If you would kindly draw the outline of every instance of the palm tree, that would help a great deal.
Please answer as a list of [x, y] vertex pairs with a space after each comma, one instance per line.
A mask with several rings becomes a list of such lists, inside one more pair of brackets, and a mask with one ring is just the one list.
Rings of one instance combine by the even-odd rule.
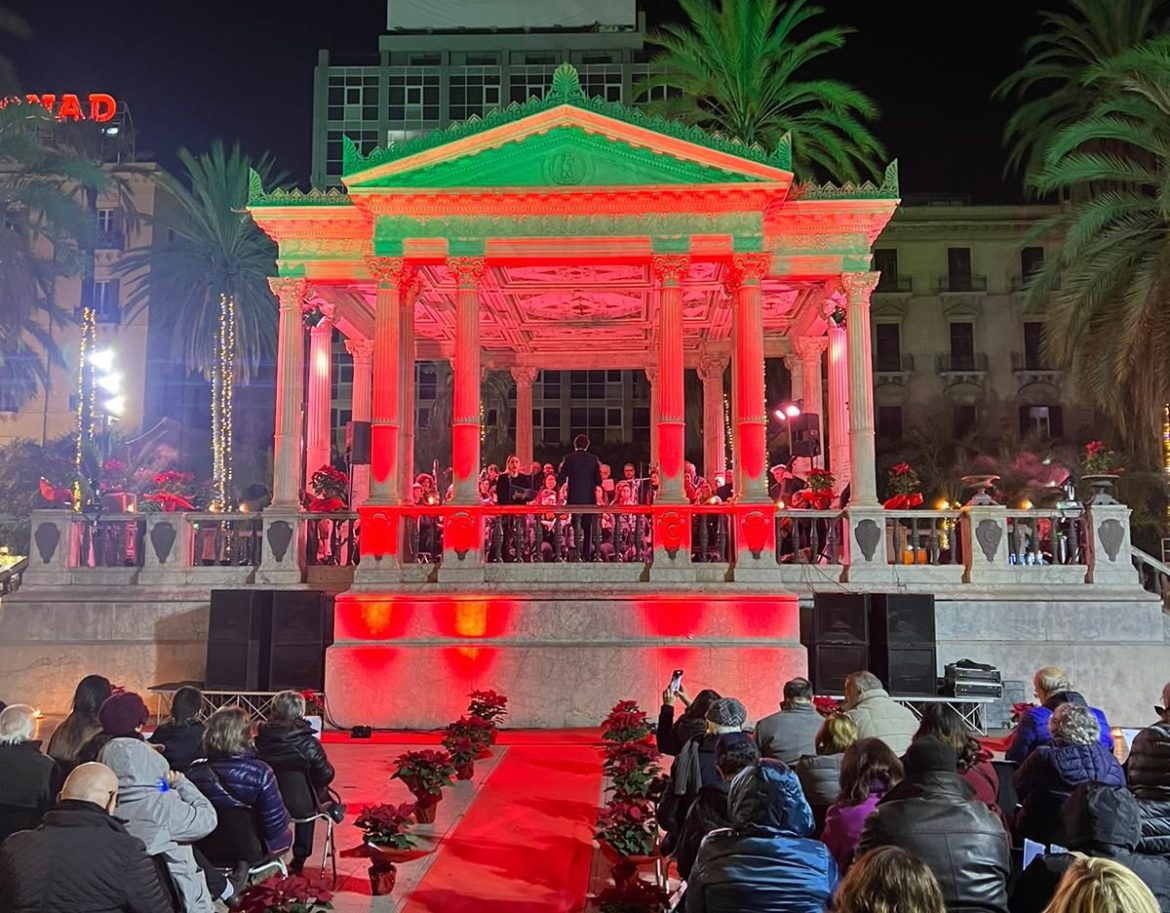
[[800, 75], [812, 61], [842, 47], [853, 29], [838, 26], [811, 31], [805, 27], [825, 10], [798, 0], [680, 0], [690, 24], [670, 24], [647, 38], [663, 50], [653, 59], [654, 73], [636, 87], [641, 97], [666, 92], [667, 98], [650, 102], [649, 109], [769, 150], [776, 148], [789, 133], [795, 136], [802, 169], [842, 180], [857, 180], [864, 174], [876, 174], [885, 150], [866, 124], [878, 116], [876, 105], [862, 92], [836, 79], [809, 79]]
[[213, 382], [212, 411], [215, 497], [219, 507], [226, 507], [231, 499], [232, 392], [236, 379], [247, 384], [264, 358], [275, 354], [277, 308], [266, 279], [276, 273], [276, 246], [246, 212], [250, 170], [255, 170], [266, 184], [279, 181], [268, 154], [253, 162], [237, 145], [229, 151], [217, 140], [207, 154], [195, 155], [184, 149], [178, 153], [187, 175], [186, 184], [168, 175], [162, 179], [162, 189], [176, 202], [171, 212], [154, 220], [157, 227], [171, 233], [171, 243], [159, 243], [160, 231], [155, 231], [155, 245], [128, 252], [119, 269], [137, 281], [127, 300], [131, 313], [151, 303], [153, 324], [171, 337], [174, 357], [190, 370]]
[[1046, 348], [1054, 363], [1067, 368], [1093, 400], [1117, 425], [1131, 450], [1153, 459], [1159, 441], [1163, 404], [1170, 400], [1170, 72], [1170, 38], [1158, 38], [1087, 70], [1081, 90], [1096, 101], [1090, 112], [1059, 130], [1046, 147], [1042, 168], [1029, 182], [1035, 191], [1062, 195], [1073, 201], [1037, 229], [1037, 233], [1062, 237], [1061, 246], [1032, 284], [1028, 294], [1034, 306], [1047, 302]]
[[1167, 24], [1164, 0], [1069, 0], [1073, 13], [1047, 11], [1041, 15], [1042, 29], [1025, 43], [1026, 64], [1001, 82], [993, 94], [1000, 99], [1014, 98], [1020, 103], [1005, 125], [1004, 142], [1010, 149], [1006, 170], [1020, 170], [1028, 179], [1042, 170], [1044, 151], [1055, 134], [1091, 111], [1095, 99], [1083, 90], [1083, 78], [1091, 68], [1162, 32]]

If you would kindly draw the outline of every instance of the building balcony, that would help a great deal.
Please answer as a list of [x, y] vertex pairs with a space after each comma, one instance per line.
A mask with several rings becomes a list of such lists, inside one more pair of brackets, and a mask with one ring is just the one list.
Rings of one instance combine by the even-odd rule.
[[124, 232], [120, 229], [112, 229], [104, 231], [99, 230], [96, 234], [94, 246], [95, 250], [125, 250], [125, 237]]
[[903, 386], [908, 383], [910, 377], [914, 371], [914, 361], [912, 356], [907, 354], [901, 354], [895, 357], [883, 356], [879, 353], [874, 359], [873, 364], [874, 380], [875, 386], [893, 384]]
[[947, 275], [938, 278], [937, 289], [938, 293], [985, 293], [987, 289], [987, 276], [969, 275]]
[[1061, 372], [1050, 364], [1043, 356], [1037, 353], [1027, 353], [1013, 352], [1012, 357], [1012, 369], [1022, 386], [1031, 383], [1041, 382], [1054, 383], [1060, 379]]
[[913, 293], [913, 279], [909, 276], [897, 276], [889, 278], [883, 273], [880, 278], [878, 283], [874, 290], [874, 294], [894, 294], [909, 295]]
[[985, 379], [988, 369], [988, 356], [984, 353], [960, 354], [952, 354], [938, 355], [936, 369], [938, 374], [949, 384], [965, 383], [981, 385]]

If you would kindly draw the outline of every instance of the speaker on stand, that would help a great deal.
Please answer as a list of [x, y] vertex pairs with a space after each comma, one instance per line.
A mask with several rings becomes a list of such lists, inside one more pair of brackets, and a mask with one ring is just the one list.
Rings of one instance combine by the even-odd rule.
[[211, 590], [206, 660], [205, 687], [210, 690], [243, 691], [266, 691], [269, 664], [273, 591], [260, 589]]
[[278, 590], [273, 592], [271, 645], [267, 673], [267, 690], [275, 691], [287, 689], [304, 690], [322, 690], [324, 686], [324, 660], [325, 648], [333, 643], [333, 604], [322, 592], [306, 590]]
[[817, 593], [811, 610], [801, 610], [801, 640], [808, 650], [809, 679], [817, 693], [843, 695], [844, 681], [849, 674], [865, 669], [868, 661], [869, 641], [869, 594], [829, 593]]
[[933, 696], [938, 694], [935, 616], [935, 603], [933, 594], [871, 594], [869, 669], [882, 680], [891, 695], [918, 696]]

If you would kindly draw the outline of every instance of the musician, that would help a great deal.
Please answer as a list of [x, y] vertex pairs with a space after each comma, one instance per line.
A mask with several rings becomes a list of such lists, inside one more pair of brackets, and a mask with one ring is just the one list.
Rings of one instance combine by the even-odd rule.
[[791, 471], [788, 466], [781, 463], [771, 469], [772, 481], [769, 485], [769, 496], [773, 501], [782, 500], [787, 503], [795, 493], [807, 487], [807, 482]]
[[[596, 505], [596, 491], [601, 485], [601, 462], [596, 455], [589, 453], [590, 440], [586, 434], [578, 434], [574, 439], [574, 451], [565, 457], [557, 477], [558, 484], [567, 485], [566, 504], [571, 505]], [[586, 562], [593, 559], [593, 538], [594, 514], [586, 513], [581, 515], [582, 547], [580, 553]]]

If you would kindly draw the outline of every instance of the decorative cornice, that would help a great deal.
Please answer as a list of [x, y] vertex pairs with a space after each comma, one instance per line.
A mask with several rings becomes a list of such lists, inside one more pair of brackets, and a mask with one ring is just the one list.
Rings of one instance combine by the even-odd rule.
[[331, 188], [327, 190], [311, 189], [306, 193], [298, 189], [286, 190], [277, 188], [270, 192], [264, 190], [262, 178], [254, 169], [249, 169], [248, 207], [295, 206], [348, 206], [352, 205], [348, 195], [337, 188]]
[[402, 289], [404, 285], [408, 285], [414, 278], [414, 271], [403, 258], [395, 257], [368, 257], [365, 262], [368, 270], [380, 289]]
[[859, 185], [849, 182], [839, 185], [829, 182], [820, 185], [809, 183], [794, 186], [789, 199], [816, 200], [830, 199], [835, 200], [896, 200], [900, 197], [898, 163], [896, 158], [886, 167], [881, 185], [877, 185], [870, 181], [866, 181]]
[[689, 257], [678, 255], [653, 256], [651, 263], [652, 274], [659, 285], [676, 287], [680, 285], [690, 266]]
[[361, 338], [347, 338], [345, 340], [345, 347], [347, 351], [351, 356], [356, 364], [365, 362], [368, 363], [372, 358], [374, 346], [373, 340]]
[[447, 260], [447, 269], [455, 276], [457, 289], [477, 289], [485, 269], [485, 264], [483, 258], [475, 257], [457, 257]]
[[300, 310], [308, 288], [308, 281], [302, 278], [269, 277], [268, 282], [271, 290], [279, 302], [281, 309], [291, 309]]

